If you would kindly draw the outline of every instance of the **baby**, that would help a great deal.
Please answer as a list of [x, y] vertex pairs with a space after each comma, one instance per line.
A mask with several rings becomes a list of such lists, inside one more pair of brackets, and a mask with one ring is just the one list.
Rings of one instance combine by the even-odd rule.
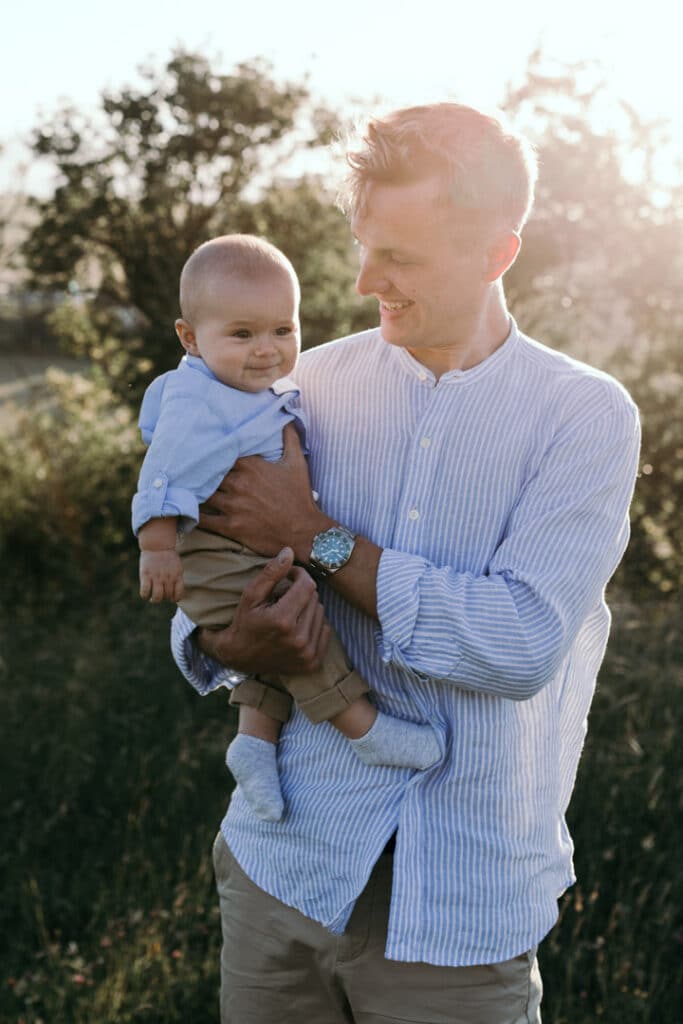
[[[298, 407], [298, 390], [286, 377], [294, 368], [299, 351], [299, 283], [290, 261], [275, 247], [257, 236], [234, 234], [216, 238], [201, 245], [186, 262], [180, 278], [180, 317], [174, 326], [186, 354], [176, 369], [156, 378], [145, 393], [139, 418], [143, 439], [149, 444], [133, 502], [133, 527], [140, 544], [140, 595], [147, 600], [176, 600], [198, 626], [212, 627], [229, 626], [244, 586], [261, 570], [267, 560], [231, 540], [198, 528], [199, 504], [211, 496], [239, 457], [257, 454], [274, 462], [282, 456], [282, 431], [292, 421], [305, 442], [305, 421]], [[253, 812], [267, 821], [279, 821], [284, 809], [277, 770], [276, 749], [281, 723], [288, 720], [293, 698], [312, 723], [328, 721], [346, 737], [355, 753], [367, 764], [425, 769], [441, 756], [432, 727], [395, 718], [379, 712], [367, 697], [369, 686], [350, 666], [337, 636], [332, 633], [323, 668], [315, 674], [264, 679], [247, 679], [232, 688], [230, 702], [239, 705], [239, 731], [227, 751], [226, 762]]]

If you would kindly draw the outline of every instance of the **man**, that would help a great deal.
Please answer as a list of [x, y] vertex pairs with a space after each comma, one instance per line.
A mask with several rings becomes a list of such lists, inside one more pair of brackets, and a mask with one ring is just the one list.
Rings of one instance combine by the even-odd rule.
[[[507, 312], [501, 278], [515, 259], [532, 199], [536, 167], [528, 145], [495, 119], [454, 103], [402, 110], [371, 122], [359, 148], [349, 154], [347, 206], [360, 253], [358, 292], [378, 298], [381, 327], [305, 353], [296, 372], [310, 431], [309, 473], [293, 436], [279, 464], [247, 459], [212, 500], [216, 517], [203, 523], [274, 558], [244, 600], [231, 630], [199, 637], [205, 651], [235, 671], [309, 670], [320, 661], [327, 631], [312, 585], [301, 568], [290, 573], [292, 587], [278, 603], [267, 603], [271, 588], [290, 571], [292, 557], [326, 576], [321, 599], [357, 670], [369, 682], [381, 710], [435, 727], [443, 749], [440, 763], [422, 772], [357, 765], [331, 730], [295, 714], [283, 731], [278, 762], [287, 813], [277, 825], [255, 820], [237, 790], [217, 838], [214, 856], [223, 915], [222, 1020], [226, 1021], [403, 1022], [502, 1024], [540, 1020], [541, 983], [534, 951], [556, 921], [558, 896], [573, 882], [571, 839], [564, 821], [610, 621], [602, 593], [624, 550], [639, 443], [638, 415], [626, 392], [609, 377], [523, 336]], [[192, 624], [180, 617], [173, 628], [177, 659], [201, 691], [229, 679], [192, 644]]]

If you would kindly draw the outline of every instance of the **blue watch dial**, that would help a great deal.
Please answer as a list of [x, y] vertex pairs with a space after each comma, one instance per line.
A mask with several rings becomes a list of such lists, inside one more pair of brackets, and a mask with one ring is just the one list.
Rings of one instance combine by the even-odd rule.
[[340, 527], [332, 527], [314, 537], [311, 555], [311, 561], [314, 565], [327, 572], [334, 572], [344, 566], [351, 556], [355, 542], [355, 537], [347, 529]]

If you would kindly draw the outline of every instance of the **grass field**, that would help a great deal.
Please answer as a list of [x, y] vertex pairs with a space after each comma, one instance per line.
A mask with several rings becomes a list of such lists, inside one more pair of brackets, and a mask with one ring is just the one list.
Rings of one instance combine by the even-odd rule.
[[[201, 699], [179, 678], [167, 649], [168, 608], [140, 607], [131, 589], [109, 593], [24, 596], [2, 619], [0, 726], [3, 897], [0, 913], [0, 1021], [4, 1024], [120, 1024], [146, 1022], [197, 1024], [217, 1020], [219, 924], [210, 865], [210, 846], [228, 798], [230, 781], [222, 756], [234, 723], [222, 695]], [[545, 984], [544, 1023], [680, 1024], [683, 1020], [683, 884], [678, 860], [683, 846], [682, 777], [683, 678], [679, 606], [671, 603], [644, 607], [617, 606], [611, 648], [601, 676], [571, 814], [579, 882], [561, 901], [559, 923], [539, 951]]]

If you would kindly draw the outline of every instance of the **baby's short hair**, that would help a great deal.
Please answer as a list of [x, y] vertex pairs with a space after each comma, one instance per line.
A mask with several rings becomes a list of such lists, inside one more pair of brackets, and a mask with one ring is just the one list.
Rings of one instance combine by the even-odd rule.
[[231, 276], [246, 278], [264, 278], [279, 273], [286, 273], [299, 289], [296, 273], [289, 259], [273, 244], [256, 235], [236, 233], [216, 237], [200, 245], [190, 256], [181, 271], [179, 293], [181, 316], [190, 323], [194, 323], [198, 317], [205, 288], [216, 284], [216, 278]]
[[428, 175], [438, 175], [443, 179], [447, 197], [457, 206], [480, 210], [503, 220], [511, 229], [520, 230], [527, 218], [532, 205], [537, 172], [536, 154], [528, 141], [504, 122], [502, 115], [488, 115], [474, 108], [451, 102], [445, 102], [396, 110], [384, 117], [373, 118], [349, 141], [347, 152], [349, 172], [340, 196], [340, 204], [348, 216], [363, 211], [369, 183], [408, 184]]

